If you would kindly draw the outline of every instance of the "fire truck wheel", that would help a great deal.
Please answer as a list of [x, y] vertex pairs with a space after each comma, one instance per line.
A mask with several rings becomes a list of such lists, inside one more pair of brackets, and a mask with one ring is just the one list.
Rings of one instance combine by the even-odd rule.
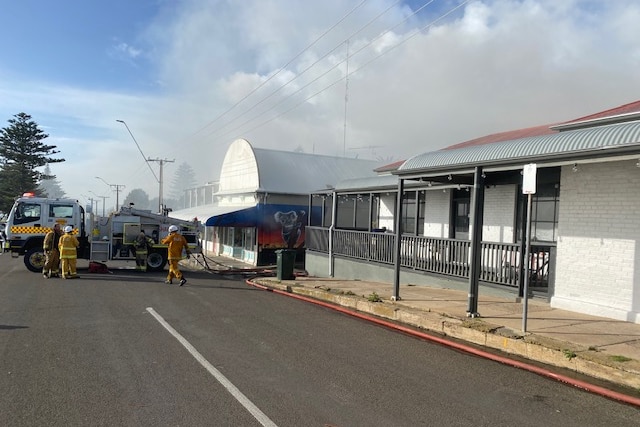
[[167, 263], [167, 257], [166, 253], [158, 252], [149, 252], [147, 259], [147, 271], [162, 271]]
[[31, 272], [41, 273], [45, 262], [45, 255], [42, 248], [38, 247], [33, 247], [27, 251], [24, 257], [24, 263], [28, 270], [33, 271]]

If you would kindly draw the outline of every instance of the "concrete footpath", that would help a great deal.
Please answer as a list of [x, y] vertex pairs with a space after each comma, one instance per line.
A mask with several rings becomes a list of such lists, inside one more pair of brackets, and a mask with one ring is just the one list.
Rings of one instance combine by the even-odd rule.
[[[416, 285], [400, 285], [400, 301], [392, 301], [393, 284], [387, 283], [307, 277], [299, 274], [293, 280], [277, 280], [274, 267], [258, 270], [249, 268], [246, 264], [217, 256], [208, 266], [212, 272], [223, 274], [232, 272], [252, 274], [251, 282], [273, 289], [322, 301], [438, 335], [457, 339], [486, 349], [497, 350], [504, 355], [516, 356], [546, 365], [561, 367], [577, 373], [625, 387], [635, 399], [640, 398], [640, 325], [551, 308], [547, 301], [536, 298], [529, 298], [526, 322], [526, 333], [523, 333], [523, 301], [515, 295], [480, 287], [478, 309], [480, 317], [467, 318], [468, 299], [467, 292], [445, 287], [434, 278], [434, 286]], [[189, 265], [196, 270], [200, 266], [192, 261]]]

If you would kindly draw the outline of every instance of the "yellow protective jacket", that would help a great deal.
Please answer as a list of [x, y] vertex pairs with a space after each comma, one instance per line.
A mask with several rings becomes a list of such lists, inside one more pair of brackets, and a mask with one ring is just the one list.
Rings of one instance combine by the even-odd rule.
[[56, 238], [56, 234], [55, 230], [50, 230], [45, 236], [43, 244], [43, 249], [46, 251], [53, 249], [57, 249], [57, 245], [59, 244], [59, 239]]
[[60, 237], [59, 244], [60, 257], [61, 259], [65, 258], [69, 259], [70, 258], [77, 258], [77, 247], [79, 246], [79, 242], [75, 236], [70, 234], [65, 234]]
[[162, 240], [162, 244], [168, 244], [168, 260], [182, 259], [182, 254], [183, 248], [189, 255], [188, 243], [185, 238], [181, 235], [177, 233], [172, 233]]

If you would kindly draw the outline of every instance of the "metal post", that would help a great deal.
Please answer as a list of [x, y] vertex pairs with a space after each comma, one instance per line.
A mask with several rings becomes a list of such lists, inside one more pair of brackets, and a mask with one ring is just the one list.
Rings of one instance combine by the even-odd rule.
[[478, 308], [479, 278], [481, 266], [481, 245], [483, 218], [484, 198], [484, 181], [483, 172], [481, 167], [476, 167], [474, 173], [474, 181], [472, 205], [472, 217], [470, 222], [472, 226], [470, 248], [470, 261], [468, 302], [467, 317], [479, 317]]
[[119, 209], [119, 192], [126, 187], [123, 185], [113, 184], [115, 185], [111, 185], [111, 187], [115, 188], [116, 194], [116, 211], [120, 210]]
[[530, 272], [530, 250], [531, 228], [532, 194], [528, 194], [527, 209], [526, 235], [525, 250], [523, 290], [523, 311], [522, 328], [524, 334], [527, 330], [528, 297], [528, 288]]
[[399, 294], [400, 282], [401, 255], [402, 217], [403, 213], [402, 207], [402, 203], [404, 188], [404, 180], [399, 177], [398, 186], [398, 191], [396, 199], [394, 232], [395, 236], [394, 275], [394, 287], [393, 294], [391, 298], [392, 300], [397, 301], [401, 299]]
[[159, 180], [158, 178], [159, 186], [159, 199], [158, 212], [163, 214], [163, 169], [164, 163], [170, 163], [175, 161], [175, 159], [171, 160], [158, 158], [154, 159], [148, 158], [147, 161], [159, 162]]

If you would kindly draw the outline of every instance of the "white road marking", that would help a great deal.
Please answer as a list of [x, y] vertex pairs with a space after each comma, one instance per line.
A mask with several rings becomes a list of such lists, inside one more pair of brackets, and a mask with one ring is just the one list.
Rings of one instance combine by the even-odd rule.
[[241, 404], [245, 407], [248, 411], [262, 426], [269, 427], [277, 427], [277, 425], [272, 421], [235, 386], [219, 371], [212, 365], [182, 336], [151, 307], [148, 307], [146, 310], [172, 335], [177, 339], [198, 362]]

